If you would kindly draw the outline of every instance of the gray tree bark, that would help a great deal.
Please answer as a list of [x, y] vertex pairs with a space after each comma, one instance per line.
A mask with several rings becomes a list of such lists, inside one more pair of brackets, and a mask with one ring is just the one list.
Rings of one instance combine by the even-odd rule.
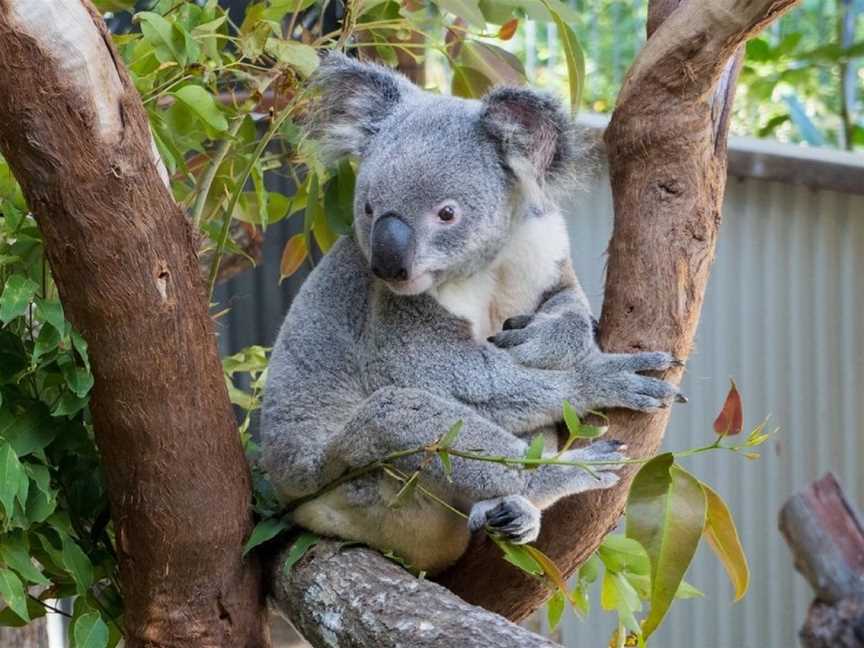
[[375, 552], [359, 548], [340, 548], [340, 543], [328, 541], [315, 546], [287, 572], [283, 567], [288, 550], [279, 555], [271, 574], [271, 591], [276, 608], [315, 646], [350, 648], [485, 648], [552, 647], [558, 645], [499, 616], [465, 602], [440, 585], [413, 577], [402, 568]]

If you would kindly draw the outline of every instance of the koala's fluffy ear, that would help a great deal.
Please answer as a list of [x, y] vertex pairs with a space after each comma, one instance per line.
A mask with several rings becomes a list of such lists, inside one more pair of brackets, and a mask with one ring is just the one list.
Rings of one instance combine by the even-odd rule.
[[511, 87], [499, 87], [491, 91], [483, 98], [484, 110], [481, 118], [484, 127], [491, 137], [496, 140], [507, 163], [521, 180], [528, 181], [526, 174], [534, 175], [533, 181], [542, 186], [560, 184], [571, 177], [576, 160], [583, 156], [577, 145], [572, 119], [560, 102], [552, 96], [525, 88]]
[[348, 155], [361, 155], [365, 145], [378, 131], [380, 123], [407, 97], [418, 91], [405, 77], [379, 65], [359, 62], [340, 53], [333, 52], [324, 57], [311, 80], [312, 90], [318, 94], [308, 120], [308, 129], [312, 137], [320, 142], [322, 154], [328, 164]]

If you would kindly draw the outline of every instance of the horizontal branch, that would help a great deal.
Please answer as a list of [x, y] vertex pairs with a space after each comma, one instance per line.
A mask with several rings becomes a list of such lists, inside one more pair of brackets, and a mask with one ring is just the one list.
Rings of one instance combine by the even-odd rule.
[[469, 605], [444, 588], [427, 580], [420, 580], [374, 551], [362, 548], [340, 548], [342, 543], [327, 541], [316, 545], [288, 571], [283, 568], [288, 550], [283, 551], [275, 563], [271, 576], [272, 602], [278, 611], [295, 625], [307, 641], [318, 647], [339, 646], [343, 648], [394, 648], [408, 646], [415, 648], [438, 648], [445, 646], [464, 648], [524, 648], [552, 648], [556, 644], [481, 608]]

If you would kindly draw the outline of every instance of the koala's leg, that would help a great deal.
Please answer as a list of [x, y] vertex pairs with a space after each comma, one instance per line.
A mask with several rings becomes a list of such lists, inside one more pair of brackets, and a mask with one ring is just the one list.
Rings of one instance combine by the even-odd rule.
[[[517, 541], [527, 542], [535, 538], [539, 530], [540, 510], [566, 495], [596, 488], [607, 488], [617, 481], [614, 464], [622, 459], [618, 446], [605, 442], [566, 453], [560, 458], [566, 461], [609, 461], [607, 466], [592, 466], [590, 472], [576, 466], [543, 465], [532, 470], [512, 465], [451, 456], [452, 473], [448, 476], [437, 457], [430, 462], [424, 452], [398, 459], [393, 463], [406, 473], [421, 469], [421, 483], [429, 484], [435, 492], [444, 493], [456, 505], [470, 512], [470, 526], [472, 530], [485, 526]], [[523, 456], [527, 447], [525, 442], [460, 403], [413, 389], [385, 388], [372, 395], [360, 406], [340, 437], [331, 444], [325, 464], [336, 463], [342, 471], [364, 466], [396, 452], [432, 444], [458, 421], [464, 423], [453, 446], [454, 450], [516, 458]]]

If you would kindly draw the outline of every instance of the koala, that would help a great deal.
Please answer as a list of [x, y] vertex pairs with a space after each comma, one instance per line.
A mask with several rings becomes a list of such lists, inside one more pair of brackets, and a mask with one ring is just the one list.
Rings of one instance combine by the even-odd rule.
[[590, 307], [572, 268], [566, 226], [554, 197], [581, 157], [569, 116], [555, 99], [528, 89], [500, 87], [478, 101], [428, 93], [389, 69], [334, 54], [322, 61], [312, 83], [319, 96], [310, 131], [329, 163], [349, 155], [358, 162], [352, 235], [342, 237], [310, 275], [291, 306], [274, 346], [263, 402], [260, 461], [282, 502], [304, 499], [293, 511], [294, 522], [315, 532], [394, 552], [417, 568], [434, 574], [454, 562], [465, 551], [471, 532], [483, 528], [519, 544], [538, 537], [542, 510], [564, 496], [615, 485], [624, 447], [605, 439], [564, 453], [562, 460], [602, 462], [592, 471], [549, 463], [533, 469], [454, 457], [449, 475], [437, 458], [416, 454], [393, 463], [406, 474], [421, 469], [420, 485], [456, 511], [419, 493], [397, 507], [390, 505], [403, 484], [379, 470], [314, 495], [342, 475], [393, 453], [434, 443], [457, 422], [463, 422], [454, 449], [521, 458], [535, 433], [560, 423], [565, 398], [579, 412], [620, 407], [649, 412], [681, 398], [675, 385], [639, 372], [668, 370], [677, 361], [665, 351], [613, 355], [598, 348]]

